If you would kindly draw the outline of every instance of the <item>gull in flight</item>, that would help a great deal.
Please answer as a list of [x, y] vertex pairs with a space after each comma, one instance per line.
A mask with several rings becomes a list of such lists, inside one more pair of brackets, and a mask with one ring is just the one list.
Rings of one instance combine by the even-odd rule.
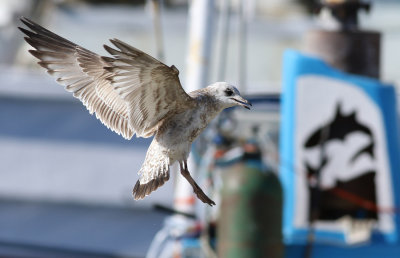
[[211, 206], [215, 204], [202, 190], [191, 176], [188, 170], [187, 161], [190, 151], [191, 144], [216, 115], [226, 108], [234, 106], [241, 106], [250, 110], [251, 103], [243, 98], [235, 87], [225, 82], [217, 82], [205, 88], [186, 93], [179, 80], [179, 71], [174, 65], [170, 67], [147, 54], [117, 39], [110, 40], [114, 48], [104, 45], [105, 50], [113, 57], [100, 56], [70, 41], [55, 34], [26, 18], [20, 20], [30, 29], [18, 28], [26, 35], [25, 39], [34, 49], [28, 51], [39, 60], [38, 64], [46, 69], [49, 74], [55, 77], [57, 82], [65, 87], [66, 91], [70, 92], [84, 104], [90, 113], [95, 115], [104, 125], [126, 139], [131, 139], [134, 135], [145, 138], [154, 136], [148, 150], [143, 164], [138, 173], [140, 177], [133, 189], [134, 200], [142, 199], [161, 186], [170, 178], [170, 167], [175, 161], [179, 163], [181, 173], [191, 185], [197, 197], [203, 202]]

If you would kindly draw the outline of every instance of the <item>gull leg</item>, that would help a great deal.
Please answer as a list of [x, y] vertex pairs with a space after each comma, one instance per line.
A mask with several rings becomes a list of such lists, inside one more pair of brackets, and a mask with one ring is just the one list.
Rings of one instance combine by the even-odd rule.
[[206, 203], [210, 205], [211, 206], [215, 205], [215, 202], [210, 199], [197, 184], [193, 178], [191, 176], [189, 171], [188, 170], [186, 161], [182, 162], [179, 162], [181, 173], [191, 185], [193, 188], [194, 192], [199, 199], [204, 203]]

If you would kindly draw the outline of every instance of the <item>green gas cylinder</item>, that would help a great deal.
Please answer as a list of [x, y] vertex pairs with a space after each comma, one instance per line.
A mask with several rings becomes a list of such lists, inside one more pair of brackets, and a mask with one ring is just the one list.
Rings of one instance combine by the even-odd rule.
[[235, 165], [224, 171], [222, 176], [223, 182], [223, 186], [221, 192], [221, 202], [217, 233], [217, 250], [219, 258], [250, 258], [283, 257], [282, 228], [282, 190], [280, 182], [278, 178], [274, 173], [265, 171], [259, 166], [254, 166], [247, 162], [243, 162]]

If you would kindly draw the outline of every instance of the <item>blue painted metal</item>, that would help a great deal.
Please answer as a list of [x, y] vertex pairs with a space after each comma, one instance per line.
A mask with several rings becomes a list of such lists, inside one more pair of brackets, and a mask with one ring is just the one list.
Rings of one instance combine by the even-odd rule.
[[4, 111], [0, 113], [0, 120], [5, 122], [0, 125], [0, 137], [9, 137], [40, 140], [51, 141], [83, 142], [92, 143], [101, 143], [122, 146], [147, 148], [150, 143], [151, 139], [137, 138], [132, 141], [128, 141], [105, 127], [94, 115], [90, 115], [82, 104], [77, 101], [72, 100], [54, 99], [22, 98], [15, 98], [0, 96], [0, 110]]
[[[285, 53], [284, 57], [283, 78], [284, 78], [283, 87], [281, 111], [282, 117], [280, 146], [281, 160], [281, 164], [292, 164], [296, 154], [294, 148], [294, 136], [296, 121], [295, 113], [296, 99], [296, 82], [299, 77], [306, 75], [316, 75], [343, 81], [357, 86], [381, 109], [383, 117], [389, 156], [389, 162], [391, 169], [391, 174], [394, 203], [395, 207], [400, 207], [400, 188], [395, 185], [400, 179], [400, 165], [398, 156], [399, 150], [399, 131], [398, 120], [396, 112], [396, 104], [395, 91], [393, 86], [382, 83], [374, 79], [358, 76], [346, 74], [330, 67], [322, 61], [318, 59], [305, 56], [295, 51], [290, 50]], [[305, 229], [296, 228], [293, 224], [294, 210], [296, 199], [295, 179], [296, 175], [293, 167], [281, 165], [280, 176], [285, 194], [284, 201], [284, 207], [283, 230], [286, 243], [289, 244], [289, 250], [292, 250], [293, 245], [305, 243], [309, 232]], [[395, 227], [392, 232], [383, 232], [373, 231], [372, 243], [386, 243], [399, 244], [400, 218], [399, 214], [394, 214]], [[316, 239], [337, 240], [337, 242], [343, 242], [345, 235], [341, 232], [330, 232], [318, 230], [315, 233]], [[361, 253], [368, 253], [367, 249], [362, 249]], [[339, 257], [337, 256], [322, 256], [325, 257]], [[359, 252], [354, 250], [350, 253]], [[322, 246], [318, 247], [326, 250]], [[400, 250], [396, 246], [395, 250]], [[286, 257], [292, 257], [290, 254]]]
[[[374, 244], [359, 246], [343, 246], [323, 244], [313, 244], [313, 253], [312, 257], [319, 258], [374, 258], [378, 257], [393, 258], [399, 257], [400, 251], [400, 245], [396, 245], [381, 243], [374, 243]], [[305, 245], [300, 244], [285, 245], [285, 258], [304, 258]]]

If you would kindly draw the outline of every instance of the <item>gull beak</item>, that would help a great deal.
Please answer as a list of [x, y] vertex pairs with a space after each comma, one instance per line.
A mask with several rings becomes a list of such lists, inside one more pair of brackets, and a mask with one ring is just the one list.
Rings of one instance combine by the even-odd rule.
[[240, 96], [237, 96], [230, 98], [239, 104], [236, 105], [239, 105], [245, 108], [250, 110], [250, 108], [252, 105], [249, 101], [245, 99]]

